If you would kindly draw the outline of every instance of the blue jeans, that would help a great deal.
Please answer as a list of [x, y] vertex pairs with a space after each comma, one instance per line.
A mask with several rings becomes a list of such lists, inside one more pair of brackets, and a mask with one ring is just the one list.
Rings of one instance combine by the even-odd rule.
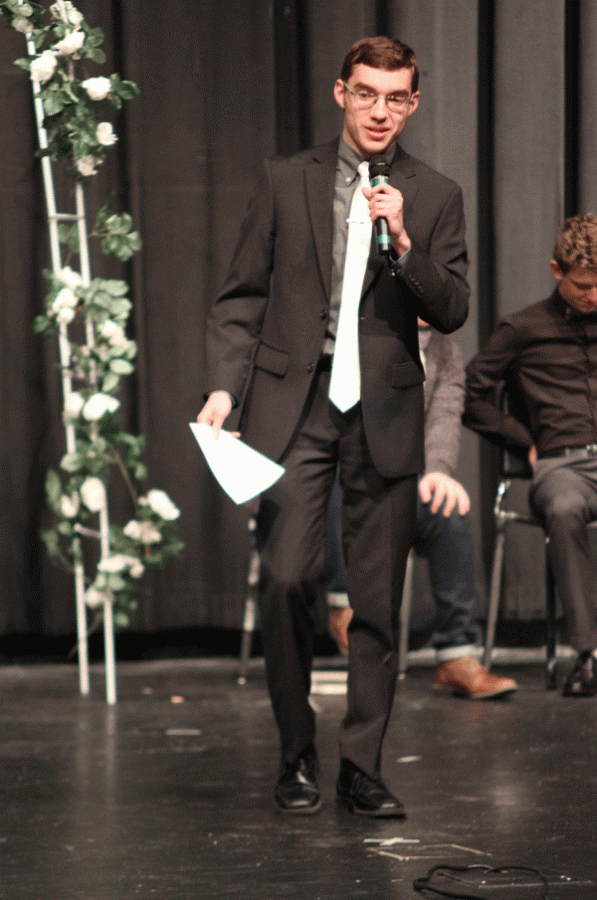
[[[417, 554], [427, 558], [431, 588], [436, 610], [435, 623], [431, 643], [442, 658], [442, 651], [473, 645], [478, 639], [479, 632], [476, 620], [477, 597], [475, 587], [474, 547], [470, 514], [460, 515], [456, 509], [449, 517], [444, 517], [441, 509], [433, 515], [430, 510], [431, 503], [425, 505], [417, 491], [417, 512], [414, 548]], [[341, 490], [336, 480], [329, 504], [325, 536], [325, 558], [328, 593], [339, 594], [346, 593], [346, 571], [342, 549], [341, 504]], [[448, 651], [446, 659], [452, 655]]]
[[414, 548], [417, 554], [427, 558], [431, 588], [436, 610], [435, 628], [430, 642], [439, 653], [444, 649], [474, 644], [479, 635], [476, 619], [477, 597], [475, 587], [474, 548], [470, 514], [461, 515], [456, 509], [449, 517], [442, 516], [442, 508], [434, 515], [430, 510], [431, 503], [424, 504], [418, 493], [416, 526]]

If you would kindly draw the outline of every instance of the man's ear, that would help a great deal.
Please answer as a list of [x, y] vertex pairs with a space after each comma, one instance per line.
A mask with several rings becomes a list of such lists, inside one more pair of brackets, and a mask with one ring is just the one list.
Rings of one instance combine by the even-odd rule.
[[418, 91], [411, 97], [408, 115], [411, 116], [416, 110], [419, 104], [420, 94]]
[[562, 280], [565, 276], [561, 269], [559, 265], [553, 258], [550, 262], [550, 266], [555, 277], [557, 281]]
[[341, 78], [336, 80], [333, 91], [335, 101], [341, 109], [344, 109], [345, 103], [345, 94], [344, 83]]

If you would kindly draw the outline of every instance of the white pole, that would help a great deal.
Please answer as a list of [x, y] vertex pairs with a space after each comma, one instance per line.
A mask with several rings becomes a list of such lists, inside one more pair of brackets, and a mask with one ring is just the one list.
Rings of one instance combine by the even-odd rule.
[[[104, 644], [106, 691], [106, 702], [113, 706], [116, 702], [115, 653], [114, 640], [113, 606], [111, 602], [104, 602]], [[107, 503], [105, 496], [104, 501], [100, 514], [100, 531], [101, 559], [106, 558], [109, 554], [109, 525]]]
[[111, 601], [104, 603], [104, 641], [105, 663], [106, 695], [106, 702], [110, 705], [116, 704], [116, 679], [114, 634], [113, 610]]
[[82, 563], [78, 562], [75, 565], [76, 622], [77, 620], [77, 639], [79, 670], [79, 679], [80, 693], [87, 696], [90, 692], [89, 664], [88, 653], [87, 628], [87, 613], [84, 598], [85, 589], [84, 584], [84, 569]]

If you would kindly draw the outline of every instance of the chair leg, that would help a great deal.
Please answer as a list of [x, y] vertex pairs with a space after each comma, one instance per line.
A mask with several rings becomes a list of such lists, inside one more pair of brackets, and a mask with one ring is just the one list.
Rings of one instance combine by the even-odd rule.
[[403, 592], [400, 613], [400, 622], [398, 657], [398, 674], [399, 678], [404, 678], [407, 667], [408, 646], [410, 621], [413, 592], [414, 570], [414, 550], [411, 549], [407, 558]]
[[549, 540], [546, 537], [546, 682], [547, 688], [553, 690], [557, 688], [557, 668], [556, 645], [556, 592], [555, 579], [549, 561], [547, 552]]
[[505, 523], [499, 523], [496, 537], [492, 569], [488, 610], [484, 653], [482, 662], [487, 669], [491, 669], [492, 658], [499, 605], [500, 601], [505, 542]]
[[245, 603], [239, 662], [238, 684], [245, 684], [247, 674], [252, 642], [252, 638], [255, 627], [257, 612], [257, 591], [260, 574], [260, 557], [256, 544], [254, 532], [255, 528], [255, 520], [251, 519], [248, 526], [252, 534], [252, 539], [247, 578], [247, 592]]
[[256, 612], [256, 605], [253, 597], [246, 597], [245, 604], [242, 635], [238, 674], [238, 684], [245, 684], [248, 668], [248, 662], [250, 657], [252, 642], [252, 638], [255, 626]]

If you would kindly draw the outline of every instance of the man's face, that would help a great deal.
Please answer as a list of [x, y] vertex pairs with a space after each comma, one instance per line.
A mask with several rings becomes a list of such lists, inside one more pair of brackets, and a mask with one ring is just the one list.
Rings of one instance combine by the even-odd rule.
[[[407, 68], [391, 71], [373, 68], [363, 64], [358, 64], [354, 68], [347, 83], [351, 91], [368, 92], [377, 97], [375, 103], [367, 109], [357, 108], [358, 101], [353, 93], [346, 89], [342, 80], [338, 79], [334, 86], [334, 96], [337, 103], [344, 111], [343, 136], [346, 142], [354, 151], [365, 159], [369, 159], [376, 154], [384, 152], [388, 147], [401, 133], [408, 117], [414, 113], [418, 105], [419, 97], [418, 92], [411, 96], [412, 86], [412, 71]], [[401, 98], [409, 98], [398, 112], [391, 112], [386, 103], [386, 97]]]
[[580, 313], [587, 314], [597, 311], [597, 271], [579, 267], [574, 267], [564, 274], [555, 260], [551, 260], [551, 267], [558, 284], [558, 292], [568, 305]]

